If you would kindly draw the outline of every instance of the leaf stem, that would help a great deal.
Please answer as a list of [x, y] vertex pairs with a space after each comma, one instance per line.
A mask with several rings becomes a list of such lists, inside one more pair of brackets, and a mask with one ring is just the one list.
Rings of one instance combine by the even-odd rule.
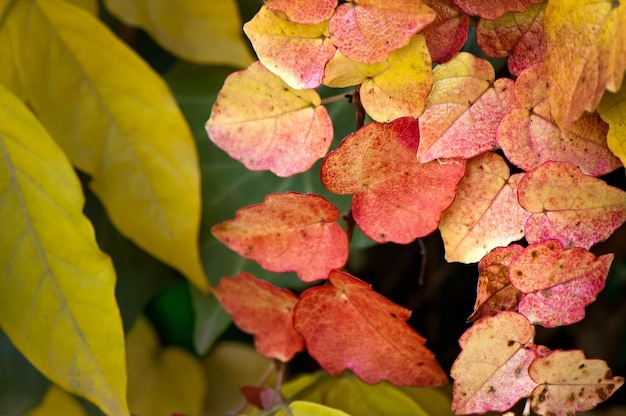
[[6, 21], [11, 10], [17, 2], [17, 0], [9, 0], [8, 4], [6, 6], [2, 11], [0, 15], [0, 31], [4, 25], [5, 21]]
[[344, 215], [343, 218], [346, 222], [347, 226], [347, 233], [348, 241], [349, 243], [352, 239], [353, 234], [356, 224], [356, 223], [352, 214], [352, 210], [350, 209], [347, 214]]
[[351, 95], [350, 94], [342, 93], [343, 94], [338, 94], [333, 96], [327, 97], [321, 100], [321, 104], [324, 105], [340, 101], [346, 99], [346, 100], [350, 100]]
[[[267, 368], [255, 385], [255, 386], [260, 387], [266, 382], [271, 375], [273, 371], [278, 369], [276, 363], [272, 362]], [[241, 414], [248, 405], [246, 398], [239, 405], [236, 409], [227, 414], [232, 416]]]
[[364, 126], [365, 112], [360, 99], [360, 89], [361, 85], [359, 84], [354, 87], [356, 88], [352, 97], [352, 101], [355, 106], [356, 126], [356, 130], [358, 130]]

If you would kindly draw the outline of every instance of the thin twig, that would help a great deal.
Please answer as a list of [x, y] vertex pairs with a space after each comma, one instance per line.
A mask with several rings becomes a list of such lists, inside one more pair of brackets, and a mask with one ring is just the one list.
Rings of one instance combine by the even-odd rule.
[[[268, 380], [271, 375], [276, 369], [276, 363], [272, 362], [268, 367], [260, 378], [254, 386], [260, 387]], [[227, 414], [233, 416], [241, 414], [248, 405], [246, 398], [239, 405], [236, 409]]]
[[360, 89], [361, 85], [359, 84], [355, 86], [354, 94], [352, 97], [352, 101], [355, 106], [356, 126], [356, 130], [358, 130], [364, 126], [365, 112], [360, 99]]
[[348, 102], [351, 98], [351, 94], [341, 93], [343, 94], [339, 94], [332, 96], [324, 98], [321, 100], [321, 104], [324, 105], [343, 100], [348, 100]]

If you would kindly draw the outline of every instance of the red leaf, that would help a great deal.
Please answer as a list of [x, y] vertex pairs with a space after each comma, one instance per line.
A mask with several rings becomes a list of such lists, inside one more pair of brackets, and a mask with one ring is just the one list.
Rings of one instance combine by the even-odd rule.
[[532, 393], [532, 410], [538, 414], [543, 415], [568, 416], [580, 411], [590, 410], [613, 394], [624, 382], [623, 377], [614, 377], [604, 361], [595, 359], [585, 359], [584, 352], [577, 350], [571, 351], [554, 351], [545, 357], [536, 359], [530, 367], [529, 373], [533, 380], [539, 384]]
[[469, 28], [469, 16], [462, 14], [458, 8], [453, 5], [452, 0], [427, 0], [427, 5], [435, 11], [436, 15], [434, 22], [429, 25], [423, 31], [430, 54], [432, 62], [438, 63], [442, 63], [446, 62], [459, 52], [467, 40]]
[[426, 103], [426, 109], [419, 119], [419, 126], [421, 138], [420, 146], [417, 153], [419, 161], [426, 162], [439, 158], [469, 158], [497, 147], [496, 138], [496, 130], [502, 118], [514, 108], [518, 106], [514, 96], [514, 82], [506, 78], [501, 78], [493, 82], [495, 74], [492, 65], [486, 60], [477, 58], [468, 53], [461, 52], [448, 62], [437, 66], [433, 71], [434, 81], [431, 93]]
[[457, 161], [447, 164], [442, 164], [436, 161], [424, 164], [419, 163], [414, 156], [420, 139], [415, 118], [403, 117], [386, 124], [372, 122], [345, 138], [336, 151], [330, 153], [323, 162], [321, 170], [322, 183], [332, 192], [342, 194], [353, 194], [352, 213], [356, 222], [366, 235], [377, 242], [391, 241], [405, 244], [430, 233], [436, 229], [441, 213], [454, 199], [456, 185], [465, 170], [465, 161]]
[[278, 405], [284, 401], [279, 392], [275, 390], [266, 387], [252, 386], [244, 386], [240, 388], [243, 395], [244, 395], [248, 403], [261, 409], [270, 409]]
[[493, 20], [498, 18], [507, 12], [521, 12], [525, 10], [532, 4], [541, 2], [544, 0], [453, 0], [456, 5], [468, 14], [481, 17], [487, 19]]
[[445, 247], [445, 260], [467, 263], [477, 262], [492, 249], [519, 239], [523, 236], [523, 229], [529, 215], [517, 202], [516, 194], [517, 184], [521, 177], [521, 173], [509, 177], [509, 169], [504, 159], [495, 153], [487, 152], [468, 161], [465, 175], [458, 184], [455, 202], [442, 214], [439, 227]]
[[291, 22], [306, 24], [315, 24], [329, 19], [332, 15], [338, 2], [337, 0], [317, 0], [313, 1], [309, 0], [265, 0], [265, 4], [267, 8], [284, 13]]
[[376, 383], [384, 379], [396, 385], [429, 386], [447, 384], [447, 377], [435, 359], [433, 353], [423, 345], [425, 340], [404, 322], [410, 317], [410, 311], [390, 301], [372, 290], [371, 286], [346, 273], [333, 270], [328, 277], [332, 285], [314, 287], [304, 292], [295, 309], [295, 329], [304, 336], [308, 352], [318, 361], [322, 368], [331, 374], [336, 375], [347, 369], [353, 371], [359, 378], [368, 383]]
[[549, 240], [528, 247], [511, 262], [509, 273], [511, 283], [524, 294], [519, 305], [519, 312], [527, 317], [531, 323], [549, 327], [568, 325], [582, 320], [585, 314], [584, 308], [595, 300], [598, 293], [603, 289], [613, 258], [612, 253], [598, 257], [582, 248], [564, 249], [557, 240]]
[[320, 105], [320, 97], [315, 90], [295, 90], [291, 88], [257, 61], [247, 69], [233, 73], [226, 80], [213, 107], [211, 115], [206, 125], [207, 132], [213, 142], [232, 157], [240, 161], [250, 170], [270, 170], [279, 176], [288, 176], [308, 170], [317, 160], [325, 155], [332, 141], [333, 135], [333, 126], [326, 109]]
[[509, 310], [516, 310], [522, 294], [512, 285], [509, 279], [509, 265], [512, 259], [518, 255], [523, 250], [522, 246], [515, 244], [504, 247], [498, 247], [494, 249], [482, 258], [478, 264], [479, 276], [478, 282], [477, 297], [473, 312], [467, 321], [472, 322], [478, 319], [493, 316], [502, 311]]
[[245, 272], [241, 272], [234, 278], [224, 277], [217, 286], [213, 287], [213, 292], [222, 306], [232, 318], [237, 327], [243, 331], [254, 335], [255, 347], [260, 354], [268, 358], [280, 360], [287, 363], [297, 352], [304, 350], [304, 342], [302, 336], [295, 331], [293, 325], [293, 309], [298, 299], [294, 294], [287, 290], [276, 287]]
[[609, 186], [603, 181], [597, 178], [585, 175], [574, 165], [561, 162], [547, 162], [525, 174], [518, 185], [518, 199], [521, 206], [532, 213], [526, 224], [524, 232], [527, 241], [532, 244], [550, 239], [558, 239], [564, 247], [582, 247], [587, 249], [596, 243], [605, 240], [626, 221], [626, 193], [620, 189]]
[[481, 413], [488, 411], [503, 411], [508, 409], [522, 397], [527, 397], [537, 384], [529, 377], [527, 369], [538, 354], [533, 345], [526, 346], [534, 334], [531, 325], [523, 315], [508, 311], [478, 321], [462, 335], [459, 341], [462, 351], [452, 366], [451, 375], [454, 379], [452, 410], [458, 414]]
[[308, 282], [326, 278], [330, 270], [343, 266], [347, 260], [348, 252], [348, 242], [346, 233], [336, 221], [339, 217], [339, 210], [322, 196], [311, 194], [286, 193], [268, 195], [263, 203], [246, 207], [237, 211], [236, 218], [213, 226], [212, 233], [216, 238], [243, 257], [254, 260], [267, 270], [275, 272], [295, 271], [302, 280]]
[[385, 60], [390, 53], [408, 44], [412, 36], [421, 30], [435, 19], [435, 13], [428, 7], [424, 5], [418, 0], [399, 0], [392, 2], [384, 0], [360, 0], [342, 4], [337, 8], [329, 23], [330, 38], [337, 47], [346, 57], [362, 63], [376, 63]]

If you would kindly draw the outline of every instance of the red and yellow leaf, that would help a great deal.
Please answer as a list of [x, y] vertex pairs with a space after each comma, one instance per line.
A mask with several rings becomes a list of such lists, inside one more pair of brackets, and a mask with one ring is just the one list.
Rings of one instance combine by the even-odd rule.
[[510, 74], [517, 76], [526, 68], [535, 63], [542, 62], [544, 58], [545, 42], [543, 31], [543, 18], [546, 3], [539, 3], [531, 6], [523, 12], [517, 13], [508, 12], [501, 17], [495, 20], [480, 19], [476, 27], [476, 41], [479, 47], [486, 55], [499, 58], [508, 56], [507, 64]]
[[230, 74], [218, 96], [206, 125], [207, 133], [213, 142], [232, 157], [240, 161], [250, 170], [270, 170], [279, 176], [285, 177], [308, 170], [317, 160], [325, 155], [332, 141], [333, 135], [332, 123], [326, 109], [320, 105], [320, 97], [315, 90], [293, 90], [278, 77], [270, 72], [259, 62], [255, 62], [248, 69]]
[[626, 88], [621, 88], [619, 92], [615, 94], [609, 93], [605, 94], [598, 108], [598, 112], [604, 121], [608, 123], [609, 127], [607, 144], [612, 153], [621, 160], [622, 165], [626, 166]]
[[431, 58], [432, 62], [439, 63], [443, 63], [448, 61], [454, 57], [461, 49], [467, 40], [469, 28], [469, 16], [460, 12], [460, 10], [453, 4], [452, 0], [429, 0], [425, 2], [436, 14], [435, 20], [428, 26], [423, 31]]
[[585, 313], [584, 307], [595, 301], [597, 295], [604, 287], [613, 257], [612, 253], [598, 257], [582, 248], [563, 249], [560, 242], [556, 240], [549, 240], [544, 242], [530, 245], [512, 260], [509, 269], [509, 276], [511, 284], [524, 294], [519, 304], [519, 312], [527, 317], [532, 324], [538, 324], [548, 328], [567, 325], [583, 320]]
[[305, 24], [315, 24], [329, 19], [332, 15], [338, 2], [337, 0], [318, 0], [314, 1], [308, 0], [265, 0], [265, 6], [272, 10], [284, 13], [290, 21]]
[[545, 11], [544, 24], [546, 43], [545, 62], [544, 69], [548, 83], [549, 99], [553, 117], [562, 130], [565, 130], [586, 111], [594, 111], [606, 89], [615, 92], [620, 88], [626, 66], [626, 27], [623, 23], [626, 19], [626, 6], [614, 1], [582, 0], [549, 1]]
[[497, 147], [496, 140], [496, 130], [503, 116], [517, 106], [514, 94], [514, 82], [506, 77], [493, 82], [496, 75], [493, 68], [487, 60], [477, 58], [468, 53], [461, 52], [448, 62], [438, 66], [433, 70], [434, 84], [426, 105], [426, 109], [419, 119], [420, 145], [417, 155], [419, 161], [426, 162], [439, 158], [453, 158], [457, 157], [466, 159]]
[[466, 13], [474, 16], [478, 16], [485, 19], [493, 20], [499, 18], [507, 12], [523, 12], [533, 4], [542, 2], [544, 0], [453, 0], [456, 5]]
[[558, 239], [564, 247], [579, 247], [588, 248], [598, 242], [605, 240], [626, 221], [626, 193], [620, 189], [608, 185], [600, 179], [585, 175], [574, 165], [562, 162], [547, 162], [525, 174], [518, 185], [518, 200], [522, 207], [532, 213], [525, 226], [524, 234], [527, 241], [532, 244], [550, 239]]
[[271, 359], [275, 359], [285, 362], [289, 361], [298, 352], [304, 350], [304, 341], [301, 335], [296, 332], [293, 326], [293, 310], [298, 299], [292, 292], [277, 287], [265, 281], [256, 278], [245, 272], [240, 272], [235, 278], [224, 277], [217, 286], [213, 287], [213, 292], [222, 306], [229, 314], [238, 328], [247, 333], [253, 334], [255, 346], [259, 354]]
[[523, 237], [523, 229], [529, 215], [517, 202], [516, 189], [522, 174], [510, 175], [508, 166], [503, 158], [493, 152], [487, 152], [468, 161], [465, 175], [458, 184], [456, 198], [451, 206], [442, 214], [439, 228], [444, 243], [446, 260], [452, 262], [473, 263], [478, 261], [493, 248], [508, 244]]
[[226, 221], [212, 227], [212, 233], [216, 238], [243, 257], [254, 260], [264, 269], [274, 272], [295, 271], [302, 280], [308, 282], [326, 278], [331, 269], [345, 266], [348, 254], [348, 242], [346, 233], [336, 221], [339, 217], [339, 210], [322, 196], [311, 194], [289, 193], [281, 194], [269, 194], [263, 203], [246, 207], [237, 211], [235, 219]]
[[437, 228], [441, 213], [454, 201], [456, 185], [465, 171], [465, 161], [460, 160], [445, 164], [435, 161], [424, 164], [418, 162], [414, 156], [420, 139], [415, 118], [403, 117], [386, 124], [373, 122], [345, 138], [336, 151], [330, 153], [322, 163], [321, 174], [323, 185], [332, 192], [340, 194], [354, 194], [352, 202], [352, 213], [356, 222], [366, 235], [377, 242], [393, 242], [405, 244], [429, 234]]
[[528, 375], [528, 368], [538, 354], [533, 345], [527, 345], [533, 336], [532, 326], [524, 316], [514, 312], [506, 311], [495, 316], [482, 319], [478, 321], [462, 335], [459, 341], [462, 350], [451, 368], [451, 375], [454, 381], [452, 410], [458, 414], [483, 413], [490, 411], [503, 411], [508, 409], [521, 398], [529, 396], [536, 384]]
[[405, 322], [410, 317], [410, 311], [390, 301], [372, 290], [370, 285], [346, 273], [338, 271], [332, 271], [329, 276], [331, 285], [320, 286], [309, 289], [302, 294], [300, 300], [296, 306], [294, 322], [296, 330], [303, 335], [309, 352], [327, 372], [335, 376], [348, 369], [355, 373], [360, 379], [371, 384], [386, 380], [396, 385], [431, 386], [447, 384], [447, 376], [436, 361], [433, 353], [424, 346], [425, 339], [417, 333]]
[[358, 1], [341, 4], [330, 19], [329, 26], [330, 38], [337, 47], [344, 55], [353, 60], [364, 63], [375, 63], [384, 61], [392, 52], [408, 44], [411, 37], [417, 33], [433, 21], [436, 16], [433, 10], [418, 0], [399, 0], [392, 2], [384, 0], [358, 0]]
[[469, 323], [481, 318], [493, 316], [502, 311], [509, 310], [516, 310], [520, 299], [522, 295], [511, 283], [509, 277], [509, 267], [511, 260], [524, 250], [522, 246], [514, 244], [504, 247], [497, 247], [484, 256], [478, 264], [479, 275], [476, 301], [472, 315], [468, 319]]
[[359, 92], [362, 105], [369, 115], [376, 121], [387, 122], [403, 116], [410, 116], [415, 118], [422, 114], [426, 100], [430, 92], [433, 81], [430, 56], [423, 36], [419, 35], [413, 37], [409, 45], [392, 53], [384, 62], [376, 64], [363, 64], [352, 60], [346, 57], [338, 50], [335, 55], [327, 64], [323, 81], [325, 85], [341, 88], [357, 84], [361, 84]]
[[532, 393], [532, 410], [538, 414], [545, 415], [565, 416], [575, 414], [576, 412], [589, 410], [610, 397], [624, 382], [623, 377], [615, 377], [604, 361], [595, 359], [586, 359], [583, 352], [578, 350], [570, 351], [554, 351], [547, 356], [536, 359], [529, 369], [530, 376], [538, 385]]
[[290, 22], [283, 13], [273, 11], [267, 7], [262, 7], [252, 20], [244, 25], [244, 30], [251, 42], [262, 64], [269, 70], [280, 77], [286, 84], [295, 89], [315, 88], [320, 85], [324, 74], [324, 67], [335, 52], [335, 47], [328, 37], [326, 21], [318, 24], [303, 24]]

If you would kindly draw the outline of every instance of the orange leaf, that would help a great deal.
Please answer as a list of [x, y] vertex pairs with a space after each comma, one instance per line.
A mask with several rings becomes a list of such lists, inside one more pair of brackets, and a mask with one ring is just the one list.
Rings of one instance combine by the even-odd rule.
[[503, 158], [493, 152], [487, 152], [468, 161], [465, 175], [458, 184], [455, 202], [442, 214], [439, 227], [445, 247], [445, 257], [447, 261], [469, 263], [477, 262], [492, 249], [519, 239], [523, 236], [523, 229], [529, 215], [517, 202], [516, 191], [518, 182], [521, 178], [521, 174], [510, 175], [508, 166]]
[[384, 0], [358, 0], [358, 1], [341, 4], [336, 10], [329, 23], [329, 29], [331, 40], [344, 55], [358, 62], [371, 64], [384, 61], [390, 53], [408, 44], [411, 37], [433, 21], [436, 15], [433, 11], [419, 0], [399, 0], [392, 2]]
[[265, 0], [265, 6], [269, 9], [284, 13], [290, 21], [305, 24], [316, 24], [329, 19], [332, 15], [337, 5], [338, 0], [317, 0], [313, 1], [309, 0]]
[[532, 393], [532, 410], [538, 414], [543, 415], [551, 414], [557, 416], [565, 416], [574, 414], [579, 411], [589, 410], [612, 395], [624, 382], [623, 377], [614, 377], [604, 361], [595, 359], [586, 359], [583, 352], [578, 350], [570, 351], [555, 351], [544, 357], [536, 359], [529, 369], [529, 373], [533, 380], [539, 384]]
[[522, 12], [534, 3], [539, 3], [544, 0], [453, 0], [456, 5], [468, 14], [491, 20], [497, 19], [507, 12]]
[[496, 148], [496, 130], [503, 116], [517, 106], [514, 94], [514, 82], [506, 78], [501, 78], [494, 82], [495, 73], [490, 63], [486, 60], [475, 57], [469, 53], [461, 52], [448, 62], [437, 66], [433, 71], [434, 84], [426, 105], [426, 109], [419, 119], [419, 125], [421, 140], [417, 155], [420, 162], [426, 162], [439, 158], [468, 158]]
[[503, 411], [508, 409], [522, 397], [527, 397], [536, 385], [529, 375], [527, 370], [538, 354], [534, 346], [528, 344], [533, 335], [532, 326], [524, 316], [514, 312], [506, 311], [495, 316], [482, 319], [478, 321], [462, 335], [459, 341], [462, 350], [452, 367], [451, 372], [454, 383], [452, 409], [458, 414], [481, 413], [488, 411]]
[[250, 170], [270, 170], [279, 176], [288, 176], [308, 170], [317, 160], [325, 155], [332, 141], [333, 135], [332, 123], [326, 109], [320, 105], [319, 95], [313, 90], [293, 90], [277, 76], [268, 71], [258, 60], [247, 69], [233, 73], [226, 80], [222, 89], [219, 93], [206, 127], [209, 136], [214, 143], [232, 157], [240, 161]]
[[626, 7], [615, 1], [580, 0], [549, 1], [545, 11], [544, 26], [546, 41], [545, 64], [544, 69], [548, 83], [549, 99], [553, 117], [562, 130], [566, 130], [585, 110], [590, 112], [594, 111], [600, 100], [605, 89], [615, 92], [620, 89], [626, 64]]
[[427, 26], [423, 32], [432, 61], [438, 63], [443, 63], [448, 61], [461, 50], [467, 39], [469, 28], [469, 16], [461, 13], [459, 9], [455, 7], [451, 0], [429, 0], [425, 3], [436, 12], [436, 16], [434, 22]]
[[324, 72], [324, 67], [329, 59], [333, 56], [336, 48], [328, 37], [327, 30], [327, 22], [311, 25], [300, 24], [289, 21], [284, 14], [273, 11], [267, 7], [262, 7], [252, 20], [244, 25], [244, 30], [251, 42], [259, 59], [266, 68], [277, 75], [291, 87], [296, 89], [315, 88], [320, 85]]
[[524, 232], [526, 240], [531, 244], [551, 239], [558, 239], [564, 247], [582, 247], [587, 249], [596, 243], [605, 240], [626, 221], [626, 193], [620, 189], [609, 186], [603, 181], [594, 177], [585, 175], [574, 165], [562, 162], [547, 162], [524, 175], [518, 186], [518, 200], [522, 207], [532, 213], [526, 224]]
[[450, 205], [454, 199], [456, 185], [465, 170], [465, 161], [459, 160], [444, 165], [436, 161], [424, 164], [418, 162], [415, 157], [419, 136], [415, 119], [404, 116], [387, 124], [372, 122], [346, 137], [335, 151], [329, 153], [322, 165], [321, 174], [323, 185], [332, 192], [340, 194], [354, 194], [352, 202], [352, 213], [356, 222], [366, 235], [377, 242], [391, 241], [404, 244], [431, 233], [436, 229], [442, 211]]
[[298, 352], [304, 350], [304, 341], [301, 335], [296, 332], [293, 326], [293, 309], [298, 299], [292, 292], [276, 287], [245, 272], [241, 272], [234, 278], [226, 277], [222, 278], [219, 284], [212, 289], [219, 302], [232, 318], [237, 327], [243, 331], [254, 335], [255, 347], [260, 354], [268, 358], [287, 362]]
[[523, 249], [521, 245], [513, 244], [505, 247], [497, 247], [484, 256], [478, 264], [479, 276], [478, 282], [477, 297], [473, 312], [467, 321], [472, 322], [478, 319], [495, 315], [499, 312], [507, 310], [517, 310], [517, 306], [522, 295], [515, 287], [511, 285], [509, 278], [509, 265], [512, 259], [518, 255]]
[[296, 306], [294, 323], [296, 330], [304, 336], [308, 351], [326, 371], [333, 375], [337, 375], [346, 369], [353, 371], [363, 381], [373, 384], [385, 380], [397, 385], [428, 386], [442, 385], [447, 383], [447, 377], [435, 359], [434, 354], [423, 345], [425, 340], [405, 322], [410, 317], [410, 311], [390, 301], [372, 290], [371, 286], [348, 274], [338, 271], [332, 271], [329, 276], [331, 285], [314, 287], [304, 292]]
[[302, 194], [290, 192], [283, 194], [269, 194], [263, 203], [246, 207], [237, 211], [235, 219], [226, 221], [212, 227], [212, 233], [216, 238], [243, 257], [256, 261], [261, 267], [273, 272], [295, 271], [302, 280], [308, 282], [326, 278], [330, 270], [344, 266], [348, 255], [348, 242], [346, 233], [336, 221], [339, 217], [339, 210], [324, 198], [313, 194]]

